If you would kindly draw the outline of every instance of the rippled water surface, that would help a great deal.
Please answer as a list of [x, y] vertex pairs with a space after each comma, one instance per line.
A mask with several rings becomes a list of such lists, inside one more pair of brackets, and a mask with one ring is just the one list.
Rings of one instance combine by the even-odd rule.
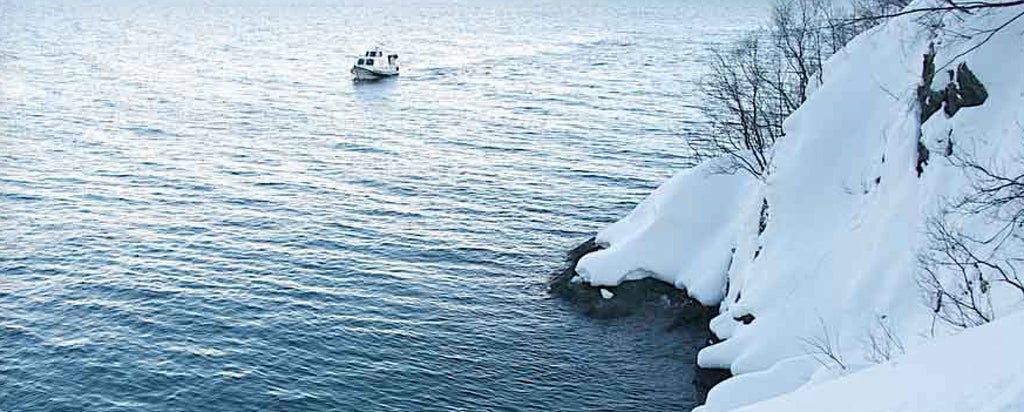
[[[708, 44], [727, 41], [762, 19], [765, 7], [760, 0], [464, 1], [66, 1], [44, 2], [0, 0], [0, 411], [237, 410], [293, 410], [686, 410], [695, 403], [690, 379], [699, 332], [666, 329], [654, 319], [588, 319], [546, 294], [544, 284], [568, 248], [622, 214], [672, 172], [689, 163], [680, 137], [696, 123], [694, 88]], [[355, 84], [347, 72], [354, 56], [379, 41], [404, 57], [403, 75], [394, 81]]]

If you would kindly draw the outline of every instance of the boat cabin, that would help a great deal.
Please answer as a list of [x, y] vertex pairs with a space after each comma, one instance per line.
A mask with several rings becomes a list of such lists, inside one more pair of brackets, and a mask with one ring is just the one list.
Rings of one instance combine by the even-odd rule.
[[379, 50], [370, 50], [365, 53], [364, 57], [358, 59], [356, 63], [357, 66], [384, 67], [394, 67], [395, 70], [398, 70], [398, 54], [388, 54], [385, 58], [383, 51]]
[[379, 47], [365, 52], [365, 54], [357, 59], [351, 71], [357, 80], [373, 80], [386, 77], [397, 76], [399, 72], [398, 54], [385, 54]]

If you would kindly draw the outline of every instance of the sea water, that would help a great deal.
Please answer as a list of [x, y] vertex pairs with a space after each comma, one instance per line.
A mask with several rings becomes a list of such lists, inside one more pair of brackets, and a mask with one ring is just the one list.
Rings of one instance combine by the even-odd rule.
[[[664, 179], [693, 163], [684, 138], [700, 126], [698, 85], [710, 47], [730, 42], [765, 19], [768, 2], [756, 0], [528, 1], [199, 0], [0, 1], [0, 411], [379, 411], [457, 410], [466, 411], [687, 410], [697, 402], [691, 382], [696, 350], [705, 338], [700, 328], [672, 328], [642, 315], [617, 319], [590, 319], [545, 292], [545, 281], [561, 265], [565, 251], [624, 214]], [[377, 83], [354, 83], [348, 70], [357, 55], [378, 44], [402, 57], [401, 77]]]

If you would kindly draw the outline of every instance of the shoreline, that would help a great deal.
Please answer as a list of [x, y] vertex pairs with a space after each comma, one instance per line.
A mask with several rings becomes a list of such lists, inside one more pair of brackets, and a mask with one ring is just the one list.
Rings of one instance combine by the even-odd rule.
[[[694, 348], [694, 355], [704, 348], [720, 341], [710, 328], [710, 322], [719, 312], [719, 306], [705, 306], [687, 294], [687, 290], [677, 288], [665, 282], [650, 277], [626, 281], [617, 286], [605, 287], [595, 287], [583, 282], [574, 282], [578, 262], [586, 255], [603, 249], [594, 236], [567, 251], [563, 268], [552, 275], [547, 285], [549, 293], [567, 301], [574, 310], [595, 319], [621, 318], [640, 314], [646, 311], [667, 310], [672, 319], [669, 329], [699, 326], [705, 336], [704, 344]], [[716, 385], [733, 376], [728, 369], [703, 368], [695, 364], [693, 382], [695, 395], [703, 403], [709, 391]]]

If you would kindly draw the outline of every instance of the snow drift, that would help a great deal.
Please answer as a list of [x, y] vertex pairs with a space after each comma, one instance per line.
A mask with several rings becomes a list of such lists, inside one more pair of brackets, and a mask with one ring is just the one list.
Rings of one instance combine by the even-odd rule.
[[900, 359], [878, 365], [857, 373], [741, 409], [745, 412], [781, 412], [804, 411], [854, 412], [925, 411], [934, 412], [1019, 412], [1024, 406], [1024, 356], [1019, 345], [1024, 338], [1024, 314], [1019, 313], [977, 328], [967, 330], [958, 336], [923, 345]]
[[[970, 332], [971, 336], [948, 338], [955, 331], [937, 324], [918, 283], [919, 254], [927, 242], [926, 221], [949, 200], [971, 189], [965, 174], [943, 155], [948, 151], [966, 151], [985, 162], [1002, 163], [1018, 160], [1024, 136], [1024, 18], [1014, 22], [975, 50], [982, 37], [966, 40], [955, 34], [993, 28], [1022, 11], [1014, 7], [949, 18], [940, 25], [925, 25], [913, 16], [898, 17], [859, 36], [828, 62], [823, 85], [785, 122], [786, 137], [775, 146], [773, 171], [765, 183], [742, 175], [712, 174], [713, 163], [679, 173], [660, 187], [628, 216], [601, 232], [596, 239], [607, 248], [581, 258], [577, 271], [583, 281], [606, 287], [648, 275], [680, 287], [705, 304], [721, 303], [721, 313], [710, 326], [723, 341], [700, 351], [700, 366], [726, 368], [737, 375], [713, 388], [701, 412], [727, 411], [750, 404], [750, 410], [835, 410], [794, 396], [783, 403], [756, 403], [806, 387], [817, 393], [850, 393], [835, 399], [853, 399], [868, 374], [930, 383], [929, 368], [910, 365], [892, 373], [869, 362], [877, 346], [868, 343], [881, 326], [916, 363], [942, 357], [935, 351], [956, 350], [959, 344], [938, 344], [916, 355], [922, 343], [951, 338], [976, 344], [978, 334], [1004, 337], [1001, 328], [1021, 329], [1020, 316], [986, 326], [986, 332]], [[941, 89], [946, 81], [944, 70], [966, 62], [989, 91], [989, 99], [979, 107], [963, 108], [951, 118], [940, 111], [921, 125], [916, 90], [921, 82], [922, 55], [934, 44], [938, 70], [932, 89]], [[986, 379], [962, 381], [961, 393], [990, 394]], [[932, 154], [920, 177], [916, 169], [920, 141]], [[1020, 300], [1009, 299], [996, 303], [999, 316], [1018, 310]], [[767, 225], [761, 234], [762, 203], [769, 204]], [[964, 400], [957, 410], [974, 410], [982, 404]], [[996, 356], [1006, 351], [980, 351], [975, 356]], [[988, 225], [980, 219], [963, 224]], [[849, 375], [826, 385], [823, 381]]]
[[[596, 286], [616, 285], [622, 282], [652, 276], [686, 290], [705, 305], [717, 304], [724, 295], [725, 274], [732, 256], [735, 229], [732, 220], [739, 216], [753, 185], [752, 178], [742, 174], [727, 175], [713, 173], [718, 168], [714, 161], [682, 171], [660, 187], [623, 219], [613, 224], [598, 234], [596, 241], [607, 249], [586, 255], [580, 261], [577, 270], [582, 279]], [[709, 273], [718, 273], [723, 276], [705, 276]]]

